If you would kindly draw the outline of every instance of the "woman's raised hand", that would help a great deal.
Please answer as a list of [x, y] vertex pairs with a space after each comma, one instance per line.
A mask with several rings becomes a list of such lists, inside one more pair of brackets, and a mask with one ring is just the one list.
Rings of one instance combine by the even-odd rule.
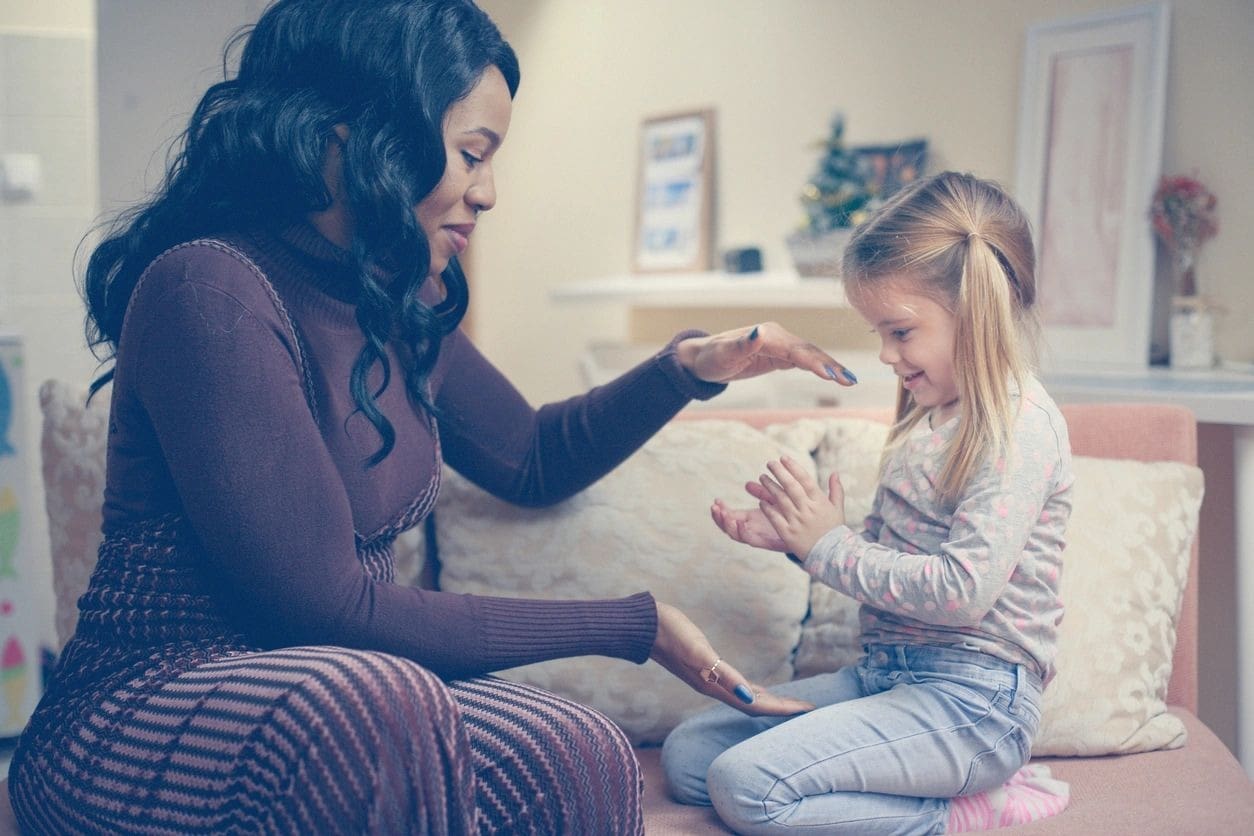
[[857, 382], [856, 376], [841, 364], [811, 342], [805, 341], [772, 321], [704, 337], [691, 337], [680, 342], [676, 349], [679, 362], [696, 377], [709, 382], [724, 382], [754, 377], [771, 371], [796, 368], [809, 371], [819, 377], [832, 380], [842, 385], [851, 386]]
[[676, 607], [657, 601], [658, 627], [651, 658], [695, 690], [719, 700], [749, 715], [790, 715], [802, 713], [813, 708], [812, 704], [794, 699], [774, 695], [744, 677], [730, 663], [718, 656], [701, 630]]

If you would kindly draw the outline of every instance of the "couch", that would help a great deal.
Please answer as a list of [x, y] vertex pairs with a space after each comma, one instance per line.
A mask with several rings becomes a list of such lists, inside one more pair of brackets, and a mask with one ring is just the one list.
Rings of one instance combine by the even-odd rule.
[[[688, 410], [598, 485], [551, 509], [521, 509], [499, 503], [450, 472], [427, 537], [412, 531], [397, 544], [398, 580], [473, 593], [595, 597], [648, 589], [686, 611], [707, 633], [720, 653], [757, 681], [773, 683], [846, 664], [856, 658], [856, 607], [785, 561], [727, 540], [708, 520], [709, 501], [717, 495], [734, 501], [767, 460], [786, 452], [811, 463], [817, 478], [834, 468], [841, 473], [851, 519], [867, 512], [887, 415], [872, 410], [830, 409], [787, 412]], [[1249, 833], [1254, 821], [1254, 787], [1225, 745], [1197, 718], [1196, 530], [1203, 478], [1196, 466], [1196, 427], [1190, 412], [1166, 405], [1066, 405], [1078, 479], [1063, 581], [1068, 613], [1061, 630], [1058, 676], [1047, 692], [1035, 757], [1072, 785], [1072, 804], [1061, 816], [1016, 829], [1025, 833]], [[658, 745], [675, 722], [709, 703], [654, 665], [592, 658], [551, 662], [504, 672], [594, 706], [616, 719], [636, 746], [644, 777], [647, 834], [726, 833], [710, 809], [680, 806], [669, 799], [660, 769]], [[80, 388], [50, 381], [41, 388], [43, 471], [52, 539], [57, 637], [62, 642], [74, 629], [76, 598], [86, 584], [99, 538], [99, 498], [103, 483], [106, 398], [84, 408]], [[4, 785], [0, 784], [0, 836], [14, 830]]]

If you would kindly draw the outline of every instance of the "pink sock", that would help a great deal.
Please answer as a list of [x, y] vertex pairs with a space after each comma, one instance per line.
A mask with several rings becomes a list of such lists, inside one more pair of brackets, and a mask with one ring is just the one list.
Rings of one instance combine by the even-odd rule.
[[970, 832], [1023, 824], [1058, 814], [1066, 808], [1069, 800], [1069, 784], [1052, 778], [1048, 767], [1042, 764], [1028, 764], [1015, 773], [1003, 786], [988, 791], [951, 799], [946, 832], [951, 833]]

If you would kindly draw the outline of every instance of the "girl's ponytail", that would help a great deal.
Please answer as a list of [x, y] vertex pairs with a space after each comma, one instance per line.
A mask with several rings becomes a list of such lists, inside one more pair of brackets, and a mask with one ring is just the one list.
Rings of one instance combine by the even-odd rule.
[[952, 449], [940, 476], [940, 490], [947, 495], [956, 494], [986, 457], [995, 459], [1008, 448], [1014, 417], [1013, 404], [1007, 381], [1012, 379], [1021, 389], [1027, 369], [1020, 344], [1021, 336], [1017, 323], [1015, 290], [992, 243], [979, 231], [971, 231], [964, 242], [966, 250], [956, 311], [955, 362], [959, 395], [968, 420], [961, 421]]

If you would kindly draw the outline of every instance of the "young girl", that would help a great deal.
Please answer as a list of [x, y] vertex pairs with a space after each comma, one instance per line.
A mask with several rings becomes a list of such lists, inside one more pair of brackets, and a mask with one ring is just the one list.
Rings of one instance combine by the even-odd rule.
[[1045, 767], [1025, 767], [1039, 722], [1041, 691], [1050, 678], [1062, 608], [1058, 582], [1073, 478], [1066, 425], [1058, 409], [1028, 369], [1035, 296], [1033, 247], [1028, 223], [1016, 204], [997, 186], [968, 175], [946, 172], [918, 182], [897, 195], [855, 234], [844, 257], [844, 281], [849, 299], [882, 340], [881, 358], [901, 379], [896, 420], [890, 432], [873, 507], [861, 533], [846, 525], [841, 484], [835, 473], [824, 492], [797, 462], [782, 458], [746, 488], [760, 507], [735, 511], [715, 501], [714, 521], [734, 540], [790, 554], [814, 577], [861, 602], [863, 659], [855, 666], [781, 686], [776, 691], [814, 704], [817, 708], [799, 717], [746, 717], [719, 706], [687, 720], [666, 741], [662, 759], [675, 796], [685, 803], [712, 804], [726, 823], [740, 833], [943, 833], [1020, 823], [1059, 812], [1067, 803], [1067, 785], [1049, 778]]

